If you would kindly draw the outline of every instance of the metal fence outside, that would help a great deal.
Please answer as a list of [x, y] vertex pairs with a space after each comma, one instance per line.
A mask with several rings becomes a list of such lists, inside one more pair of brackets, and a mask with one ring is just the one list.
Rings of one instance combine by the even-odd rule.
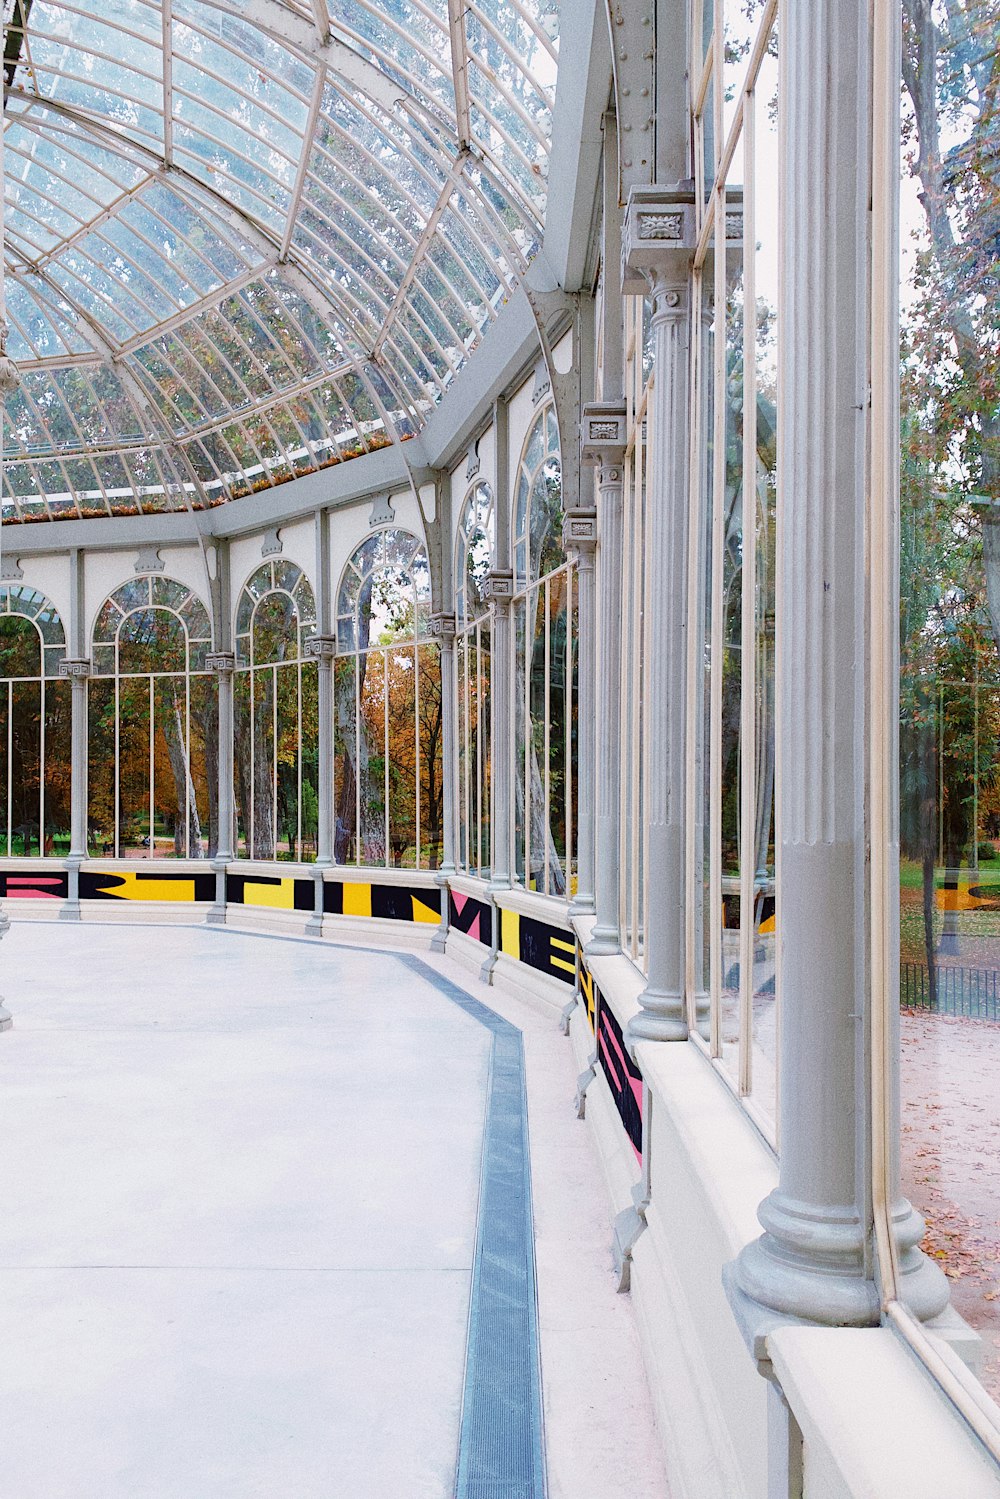
[[943, 965], [936, 969], [937, 988], [936, 1003], [932, 1004], [928, 970], [925, 964], [903, 962], [900, 966], [900, 1007], [953, 1016], [1000, 1021], [1000, 970]]

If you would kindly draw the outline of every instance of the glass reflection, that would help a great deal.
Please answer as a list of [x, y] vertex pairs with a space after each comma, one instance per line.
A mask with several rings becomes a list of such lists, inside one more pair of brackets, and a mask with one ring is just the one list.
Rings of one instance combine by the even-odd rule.
[[204, 658], [212, 637], [207, 609], [186, 585], [172, 579], [144, 576], [125, 582], [98, 610], [93, 637], [93, 671], [88, 700], [89, 766], [88, 799], [88, 842], [91, 855], [123, 858], [212, 857], [218, 845], [217, 705], [214, 690], [204, 671]]
[[339, 863], [437, 869], [442, 857], [442, 705], [440, 651], [427, 642], [430, 629], [430, 572], [424, 547], [415, 535], [392, 527], [369, 536], [356, 550], [342, 574], [337, 607], [338, 655], [335, 674], [335, 858]]
[[1000, 1397], [1000, 1181], [994, 1142], [1000, 1119], [1000, 762], [1000, 421], [996, 393], [1000, 372], [995, 227], [997, 216], [995, 66], [1000, 30], [994, 6], [945, 0], [931, 9], [904, 0], [901, 307], [902, 311], [900, 718], [900, 890], [903, 1189], [927, 1220], [924, 1248], [939, 1260], [951, 1282], [952, 1304], [980, 1336], [980, 1376], [994, 1398]]
[[64, 631], [58, 615], [48, 599], [30, 589], [13, 585], [0, 589], [0, 843], [0, 855], [64, 855], [69, 849], [70, 805], [70, 683], [58, 678], [58, 665], [65, 653]]

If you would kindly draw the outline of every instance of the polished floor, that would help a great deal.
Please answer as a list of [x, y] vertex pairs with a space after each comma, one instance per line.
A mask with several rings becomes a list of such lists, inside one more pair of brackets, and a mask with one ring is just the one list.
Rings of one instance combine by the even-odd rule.
[[16, 922], [0, 953], [1, 984], [16, 1025], [0, 1042], [3, 1315], [0, 1319], [0, 1495], [28, 1499], [447, 1499], [455, 1491], [494, 1034], [455, 999], [455, 980], [523, 1030], [528, 1086], [549, 1496], [582, 1499], [666, 1494], [628, 1299], [613, 1296], [605, 1199], [585, 1129], [571, 1118], [572, 1070], [567, 1047], [550, 1020], [492, 993], [444, 960], [422, 965], [396, 955], [216, 930]]

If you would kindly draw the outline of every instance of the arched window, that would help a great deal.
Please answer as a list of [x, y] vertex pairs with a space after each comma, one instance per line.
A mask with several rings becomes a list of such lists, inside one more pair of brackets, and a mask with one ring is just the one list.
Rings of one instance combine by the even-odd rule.
[[428, 562], [422, 542], [406, 531], [391, 528], [369, 536], [357, 549], [344, 570], [338, 595], [337, 652], [335, 687], [336, 826], [335, 847], [337, 862], [436, 869], [441, 857], [442, 789], [442, 712], [440, 652], [429, 636], [431, 592]]
[[93, 673], [89, 693], [89, 841], [91, 854], [118, 857], [212, 857], [218, 844], [217, 698], [204, 662], [211, 645], [211, 624], [204, 604], [184, 583], [157, 576], [142, 576], [124, 583], [101, 606], [93, 631]]
[[316, 614], [313, 590], [301, 569], [288, 559], [277, 559], [263, 564], [248, 580], [241, 595], [236, 615], [235, 746], [235, 785], [239, 844], [243, 857], [262, 860], [283, 859], [305, 861], [315, 859], [318, 828], [318, 691], [316, 662], [305, 656], [305, 641], [315, 631]]
[[564, 897], [572, 892], [576, 742], [576, 578], [562, 548], [562, 496], [558, 430], [553, 406], [547, 405], [535, 418], [522, 450], [515, 494], [514, 536], [515, 594], [512, 613], [515, 649], [515, 872], [526, 888]]
[[0, 850], [4, 855], [61, 854], [68, 852], [70, 816], [70, 682], [58, 678], [58, 663], [65, 655], [65, 637], [61, 620], [51, 603], [41, 594], [21, 585], [0, 586], [0, 817]]
[[469, 873], [488, 877], [491, 861], [490, 834], [490, 617], [485, 595], [486, 579], [495, 562], [495, 510], [493, 492], [484, 482], [477, 482], [463, 503], [456, 540], [455, 563], [458, 778], [458, 866]]

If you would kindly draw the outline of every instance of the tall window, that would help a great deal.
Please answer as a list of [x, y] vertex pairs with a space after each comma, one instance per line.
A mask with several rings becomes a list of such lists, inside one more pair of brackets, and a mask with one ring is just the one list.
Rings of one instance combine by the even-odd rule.
[[60, 618], [47, 598], [29, 588], [10, 585], [0, 588], [0, 817], [0, 851], [3, 855], [64, 854], [69, 848], [70, 802], [70, 683], [58, 678], [58, 663], [65, 655], [65, 636]]
[[[699, 238], [695, 261], [695, 305], [701, 308], [691, 407], [697, 414], [698, 450], [691, 477], [708, 523], [700, 541], [702, 567], [697, 608], [703, 624], [695, 648], [697, 686], [703, 712], [696, 729], [692, 818], [699, 830], [692, 878], [703, 895], [707, 921], [697, 924], [696, 990], [707, 986], [711, 995], [712, 1051], [740, 1095], [762, 1110], [767, 1129], [775, 1117], [777, 1089], [777, 1000], [776, 996], [774, 651], [776, 511], [778, 67], [774, 4], [739, 9], [700, 0], [701, 25], [694, 28], [692, 67], [699, 83], [695, 136]], [[731, 236], [742, 214], [742, 242]]]
[[457, 706], [458, 714], [458, 867], [474, 875], [489, 876], [491, 860], [490, 775], [491, 749], [490, 722], [490, 616], [485, 594], [486, 578], [495, 561], [495, 508], [491, 488], [481, 481], [469, 492], [462, 509], [456, 543], [455, 565]]
[[315, 628], [316, 615], [313, 591], [301, 569], [291, 561], [280, 559], [264, 563], [249, 579], [241, 594], [236, 617], [236, 670], [234, 701], [234, 769], [239, 849], [242, 857], [260, 860], [314, 860], [318, 830], [318, 691], [316, 662], [305, 657], [305, 641]]
[[338, 596], [335, 695], [336, 860], [342, 863], [436, 869], [441, 859], [442, 817], [442, 706], [440, 652], [428, 637], [431, 596], [429, 567], [424, 547], [415, 536], [400, 529], [386, 529], [369, 536], [355, 552], [344, 571]]
[[562, 548], [562, 500], [559, 437], [554, 408], [549, 404], [536, 416], [524, 446], [517, 479], [514, 516], [515, 580], [513, 615], [515, 650], [515, 832], [514, 869], [525, 888], [558, 896], [572, 894], [576, 736], [576, 578]]
[[93, 675], [89, 692], [89, 841], [91, 854], [118, 857], [205, 857], [217, 848], [217, 698], [204, 662], [211, 643], [210, 619], [204, 605], [186, 585], [167, 578], [145, 576], [127, 582], [106, 600], [97, 616], [93, 636]]
[[1000, 1122], [1000, 438], [1000, 303], [997, 296], [998, 150], [997, 82], [1000, 77], [1000, 21], [994, 4], [948, 0], [926, 7], [904, 0], [900, 303], [902, 309], [900, 530], [900, 871], [902, 1167], [903, 1189], [927, 1222], [925, 1245], [949, 1275], [953, 1306], [982, 1337], [980, 1377], [995, 1400], [1000, 1400], [1000, 1322], [997, 1265], [1000, 1255], [1000, 1181], [991, 1144]]

